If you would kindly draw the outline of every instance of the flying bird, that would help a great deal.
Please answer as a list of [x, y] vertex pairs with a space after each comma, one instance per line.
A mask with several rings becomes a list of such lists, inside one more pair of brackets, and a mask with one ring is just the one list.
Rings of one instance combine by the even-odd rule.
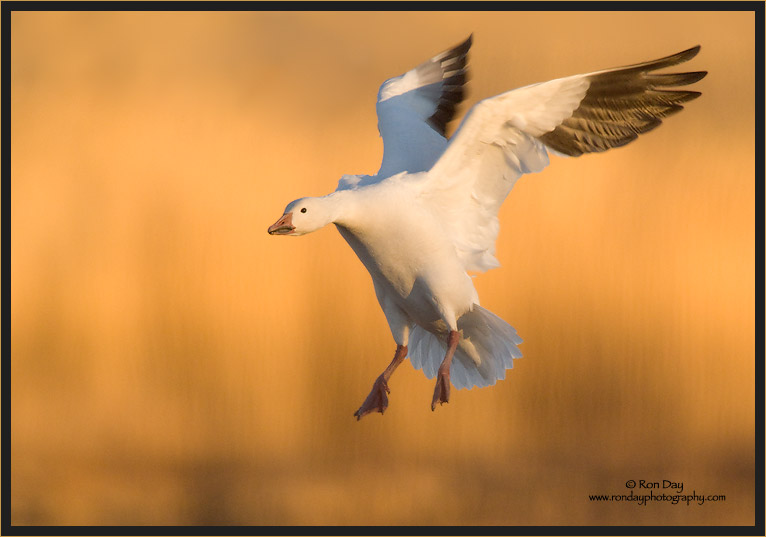
[[700, 92], [674, 89], [701, 80], [707, 72], [654, 73], [692, 59], [701, 48], [697, 46], [658, 60], [561, 78], [516, 89], [482, 100], [471, 108], [449, 141], [445, 132], [465, 94], [468, 55], [473, 36], [466, 41], [383, 83], [378, 92], [376, 110], [385, 152], [377, 175], [343, 175], [335, 191], [323, 197], [303, 197], [288, 204], [279, 220], [267, 229], [269, 234], [299, 236], [333, 223], [371, 274], [376, 295], [397, 346], [393, 360], [375, 381], [368, 397], [354, 415], [359, 419], [372, 412], [384, 412], [388, 406], [389, 378], [405, 358], [436, 382], [430, 408], [449, 401], [451, 385], [458, 389], [494, 385], [521, 355], [518, 346], [522, 341], [514, 327], [481, 306], [469, 272], [481, 272], [500, 266], [494, 251], [499, 228], [498, 209], [522, 174], [539, 172], [549, 164], [549, 153], [576, 156], [622, 146], [660, 125], [662, 118], [682, 110], [682, 103], [698, 97]]

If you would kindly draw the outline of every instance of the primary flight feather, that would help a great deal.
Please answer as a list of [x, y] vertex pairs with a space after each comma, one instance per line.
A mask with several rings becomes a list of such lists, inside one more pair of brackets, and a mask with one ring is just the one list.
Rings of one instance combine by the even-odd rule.
[[449, 400], [450, 384], [459, 389], [493, 385], [521, 354], [517, 346], [522, 341], [512, 326], [482, 307], [468, 271], [483, 271], [500, 266], [494, 255], [499, 224], [497, 211], [521, 175], [540, 171], [549, 163], [548, 151], [572, 157], [625, 145], [660, 124], [662, 118], [681, 110], [683, 103], [699, 96], [700, 92], [675, 89], [698, 81], [706, 75], [704, 71], [663, 74], [654, 71], [688, 61], [700, 51], [698, 46], [662, 59], [553, 80], [520, 88], [480, 101], [471, 108], [449, 141], [444, 132], [464, 97], [467, 78], [467, 56], [473, 40], [471, 36], [461, 44], [434, 57], [402, 75], [383, 82], [377, 100], [378, 127], [384, 143], [384, 153], [379, 173], [369, 176], [343, 175], [335, 192], [319, 198], [301, 198], [290, 203], [268, 233], [278, 235], [304, 235], [332, 222], [368, 270], [397, 347], [393, 360], [375, 382], [369, 395], [355, 415], [358, 419], [374, 411], [383, 413], [388, 406], [389, 376], [406, 357], [429, 378], [437, 378], [430, 408]]

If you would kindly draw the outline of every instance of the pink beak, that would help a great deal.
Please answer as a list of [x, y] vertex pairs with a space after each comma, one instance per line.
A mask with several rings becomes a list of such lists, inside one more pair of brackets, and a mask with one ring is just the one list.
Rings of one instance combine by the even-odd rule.
[[268, 228], [268, 233], [271, 235], [286, 235], [291, 233], [295, 228], [292, 224], [292, 212], [285, 214], [275, 223]]

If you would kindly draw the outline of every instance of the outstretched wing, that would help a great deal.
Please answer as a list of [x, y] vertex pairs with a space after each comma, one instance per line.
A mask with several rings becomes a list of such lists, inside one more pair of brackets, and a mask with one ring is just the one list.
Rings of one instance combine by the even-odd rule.
[[463, 100], [465, 93], [464, 85], [467, 79], [467, 55], [472, 43], [472, 35], [462, 43], [437, 55], [404, 74], [386, 81], [380, 88], [376, 105], [379, 130], [384, 142], [384, 154], [378, 177], [383, 178], [404, 171], [414, 173], [430, 169], [446, 148], [445, 128], [455, 114], [457, 105]]
[[698, 97], [700, 92], [676, 90], [670, 88], [691, 84], [704, 77], [706, 72], [654, 74], [655, 70], [679, 64], [692, 58], [700, 51], [698, 46], [674, 55], [644, 63], [558, 79], [513, 90], [479, 102], [470, 110], [442, 156], [430, 170], [423, 191], [443, 213], [445, 226], [454, 238], [456, 247], [468, 270], [486, 270], [500, 265], [494, 257], [495, 241], [499, 227], [496, 213], [518, 178], [525, 173], [541, 171], [549, 163], [547, 149], [569, 156], [602, 151], [627, 144], [639, 135], [658, 126], [663, 118], [682, 109], [682, 103]]

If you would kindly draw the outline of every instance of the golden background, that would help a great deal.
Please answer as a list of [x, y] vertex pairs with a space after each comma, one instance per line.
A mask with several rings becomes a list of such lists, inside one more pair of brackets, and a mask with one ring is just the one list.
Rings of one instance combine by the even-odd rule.
[[[750, 524], [754, 523], [754, 17], [752, 13], [555, 13], [491, 12], [463, 13], [12, 13], [11, 241], [12, 520], [13, 524]], [[549, 79], [657, 58], [701, 43], [702, 52], [682, 69], [710, 71], [696, 87], [704, 96], [629, 147], [574, 159], [555, 158], [544, 172], [521, 179], [502, 208], [497, 254], [503, 266], [474, 280], [484, 305], [518, 328], [525, 357], [493, 388], [453, 391], [451, 403], [430, 412], [433, 384], [407, 362], [394, 374], [389, 411], [357, 422], [352, 416], [396, 348], [366, 271], [332, 226], [300, 239], [267, 236], [266, 230], [293, 198], [330, 193], [343, 173], [375, 173], [382, 154], [374, 107], [378, 86], [474, 33], [468, 104], [506, 90]], [[683, 481], [685, 494], [724, 494], [727, 500], [702, 504], [590, 502], [587, 494], [626, 494], [626, 480]]]

